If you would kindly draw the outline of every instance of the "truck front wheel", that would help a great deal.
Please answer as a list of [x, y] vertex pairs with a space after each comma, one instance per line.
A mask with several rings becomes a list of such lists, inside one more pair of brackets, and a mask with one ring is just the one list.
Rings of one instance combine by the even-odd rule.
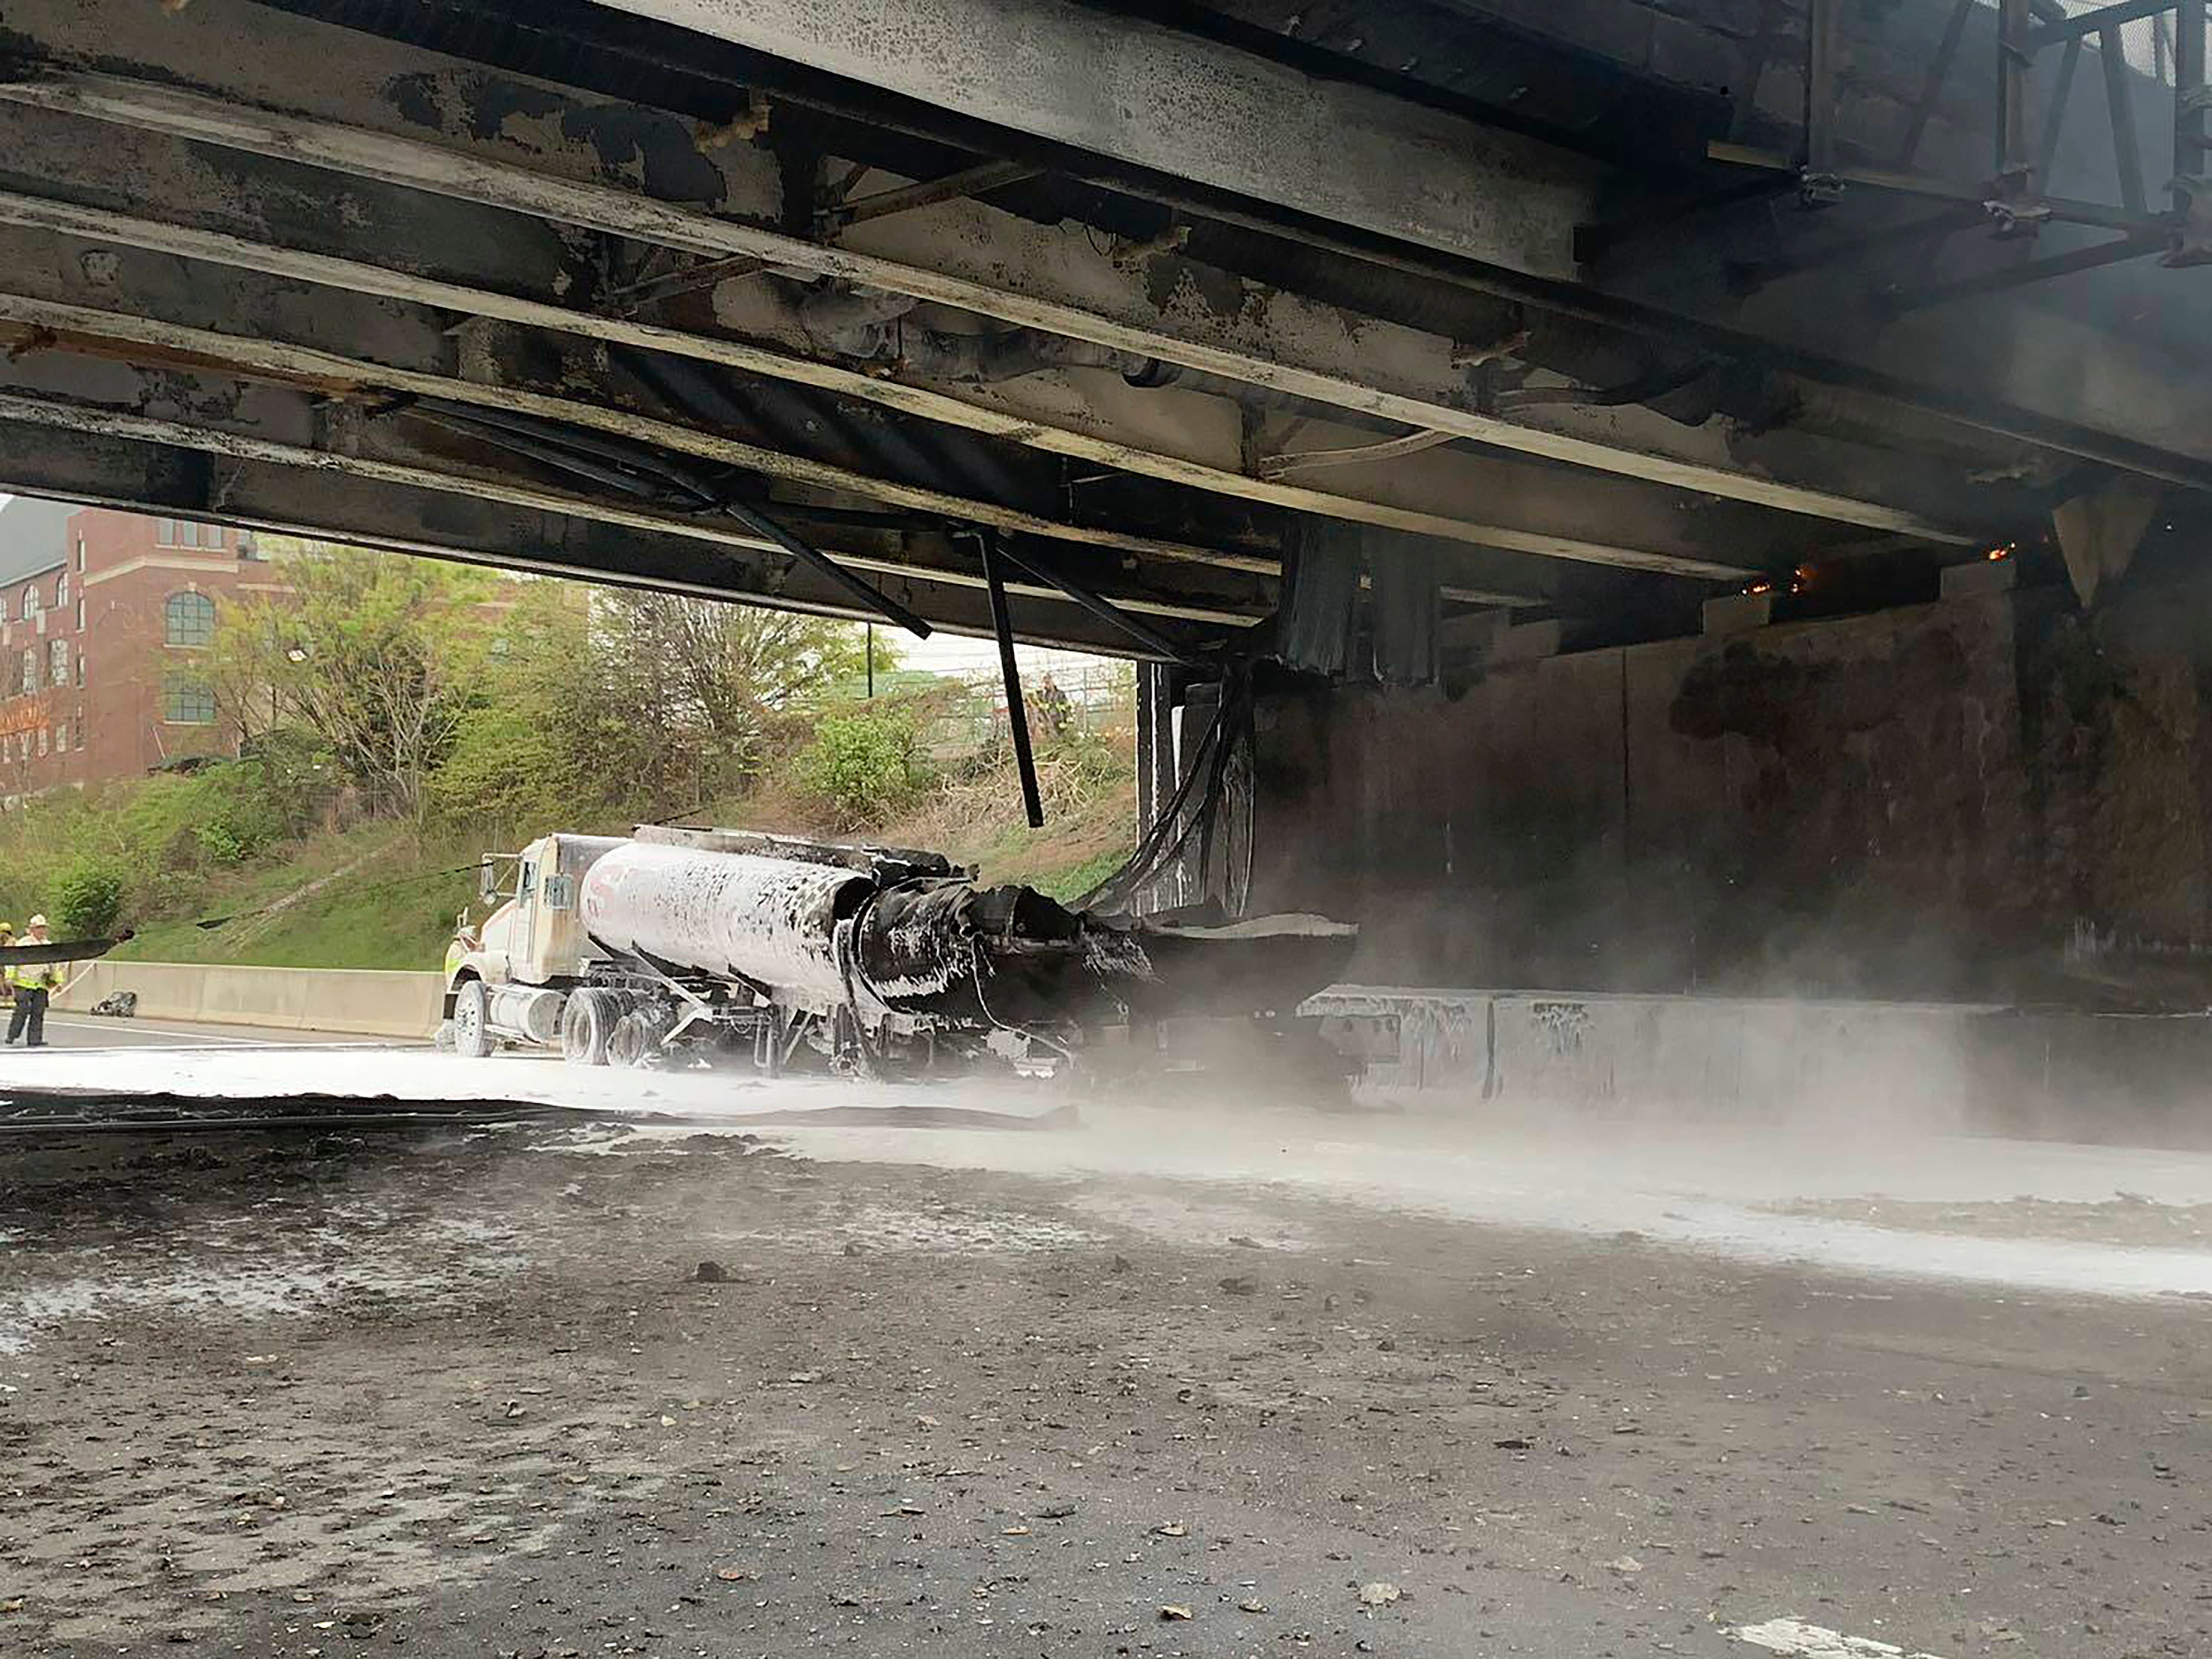
[[486, 990], [482, 981], [472, 979], [464, 981], [455, 994], [452, 1026], [453, 1051], [463, 1057], [481, 1058], [492, 1054], [495, 1045], [490, 1033]]
[[573, 1064], [602, 1066], [607, 1063], [607, 1040], [616, 1012], [611, 996], [605, 991], [587, 987], [570, 994], [562, 1010], [561, 1034], [563, 1059]]

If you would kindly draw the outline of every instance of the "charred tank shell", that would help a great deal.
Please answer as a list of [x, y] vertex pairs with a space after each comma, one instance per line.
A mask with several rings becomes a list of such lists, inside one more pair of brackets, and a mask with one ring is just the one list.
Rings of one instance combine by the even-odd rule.
[[[1098, 927], [1030, 887], [1010, 885], [981, 889], [958, 879], [926, 879], [899, 884], [879, 893], [856, 923], [854, 955], [866, 988], [890, 1009], [988, 1025], [1016, 1026], [1060, 1023], [1087, 1017], [1114, 999], [1110, 980], [1149, 970], [1140, 955], [1098, 951]], [[1121, 970], [1102, 979], [1102, 961]]]

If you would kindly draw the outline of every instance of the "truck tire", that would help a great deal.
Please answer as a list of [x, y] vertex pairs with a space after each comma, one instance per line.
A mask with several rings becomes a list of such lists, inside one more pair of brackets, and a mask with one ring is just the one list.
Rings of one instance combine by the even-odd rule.
[[496, 1045], [490, 1033], [488, 996], [482, 981], [472, 979], [465, 981], [456, 992], [452, 1022], [453, 1051], [464, 1057], [482, 1058], [492, 1054]]
[[561, 1034], [562, 1057], [571, 1064], [600, 1066], [607, 1064], [607, 1038], [616, 1013], [611, 995], [602, 989], [586, 988], [570, 994], [562, 1010]]
[[635, 1068], [648, 1065], [659, 1051], [658, 1032], [651, 1018], [642, 1012], [634, 1011], [622, 1014], [610, 1028], [605, 1045], [608, 1064], [617, 1067]]

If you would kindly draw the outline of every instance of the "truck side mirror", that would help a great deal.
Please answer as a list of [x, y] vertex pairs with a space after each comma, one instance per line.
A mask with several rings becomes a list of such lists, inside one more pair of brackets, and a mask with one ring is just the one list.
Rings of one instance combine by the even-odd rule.
[[489, 904], [496, 904], [502, 897], [495, 860], [488, 856], [480, 860], [478, 894], [480, 902]]

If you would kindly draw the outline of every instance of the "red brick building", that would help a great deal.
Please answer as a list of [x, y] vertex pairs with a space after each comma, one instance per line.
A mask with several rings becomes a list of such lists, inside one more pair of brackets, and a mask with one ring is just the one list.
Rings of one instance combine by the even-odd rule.
[[222, 608], [246, 595], [282, 591], [247, 532], [185, 520], [155, 518], [103, 508], [70, 509], [19, 498], [0, 511], [0, 803], [53, 787], [138, 775], [179, 757], [235, 752], [237, 733], [221, 720], [204, 667]]

